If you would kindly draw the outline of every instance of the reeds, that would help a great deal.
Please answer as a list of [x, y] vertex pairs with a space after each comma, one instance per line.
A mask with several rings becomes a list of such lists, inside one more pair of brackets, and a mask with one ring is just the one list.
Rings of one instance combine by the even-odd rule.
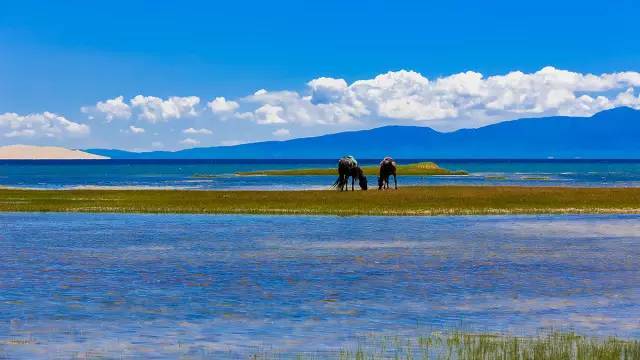
[[594, 359], [611, 360], [625, 360], [640, 359], [640, 341], [611, 338], [592, 338], [569, 333], [552, 333], [531, 337], [519, 337], [507, 335], [454, 332], [443, 333], [438, 332], [416, 338], [394, 337], [370, 337], [359, 341], [352, 346], [333, 352], [288, 354], [282, 353], [272, 355], [264, 352], [259, 355], [254, 355], [253, 359], [326, 359], [349, 360], [418, 360], [435, 359], [458, 360], [590, 360]]

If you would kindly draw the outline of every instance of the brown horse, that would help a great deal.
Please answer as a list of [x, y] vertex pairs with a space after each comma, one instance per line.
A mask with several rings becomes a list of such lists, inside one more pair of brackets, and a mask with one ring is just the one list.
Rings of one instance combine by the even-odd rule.
[[356, 177], [358, 179], [360, 188], [367, 191], [368, 187], [367, 179], [362, 169], [357, 165], [357, 161], [351, 156], [347, 156], [342, 158], [338, 162], [338, 172], [339, 176], [333, 185], [333, 187], [337, 187], [341, 191], [345, 190], [345, 187], [348, 191], [348, 180], [350, 176], [352, 179], [352, 191], [354, 191], [354, 186]]
[[378, 182], [379, 190], [384, 189], [389, 189], [389, 178], [392, 174], [394, 178], [395, 189], [397, 190], [396, 162], [390, 157], [386, 157], [380, 162]]

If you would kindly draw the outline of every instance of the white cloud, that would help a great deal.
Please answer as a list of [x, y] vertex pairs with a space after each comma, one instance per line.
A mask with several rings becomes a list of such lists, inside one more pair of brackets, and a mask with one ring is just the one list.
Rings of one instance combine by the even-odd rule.
[[279, 137], [286, 137], [290, 136], [290, 132], [288, 129], [284, 128], [280, 128], [272, 132], [272, 135]]
[[[303, 91], [269, 91], [261, 89], [248, 96], [233, 100], [218, 96], [204, 106], [200, 106], [200, 98], [195, 96], [162, 98], [139, 95], [130, 100], [128, 105], [122, 96], [99, 102], [86, 112], [101, 113], [108, 120], [135, 116], [153, 123], [201, 115], [206, 107], [220, 119], [233, 119], [253, 122], [260, 125], [286, 125], [287, 129], [316, 127], [317, 130], [306, 130], [299, 132], [307, 134], [326, 132], [325, 128], [350, 129], [393, 124], [420, 124], [447, 131], [467, 127], [475, 127], [521, 117], [561, 115], [586, 116], [618, 106], [628, 106], [640, 109], [640, 98], [636, 90], [640, 85], [640, 73], [632, 71], [600, 74], [587, 74], [558, 69], [548, 66], [530, 74], [519, 71], [487, 76], [473, 70], [430, 79], [418, 72], [404, 70], [392, 71], [350, 83], [340, 78], [320, 77], [309, 81]], [[189, 128], [182, 132], [189, 135], [208, 135], [208, 129]], [[28, 136], [30, 132], [27, 128], [23, 134], [18, 131], [10, 135]]]
[[170, 119], [179, 119], [186, 116], [195, 116], [199, 114], [196, 108], [200, 101], [199, 97], [195, 96], [181, 97], [172, 96], [165, 100], [157, 97], [137, 95], [130, 102], [132, 107], [140, 111], [138, 117], [152, 123], [156, 123], [162, 121], [166, 121]]
[[8, 113], [0, 114], [0, 129], [3, 133], [4, 137], [11, 138], [17, 137], [28, 138], [39, 138], [41, 137], [48, 138], [80, 137], [89, 134], [90, 130], [89, 126], [71, 121], [60, 115], [48, 112], [24, 115], [20, 115], [15, 113]]
[[236, 113], [236, 117], [255, 120], [258, 124], [295, 123], [306, 125], [332, 125], [396, 123], [420, 122], [440, 129], [451, 130], [463, 127], [474, 127], [519, 117], [555, 115], [574, 115], [587, 116], [603, 110], [622, 105], [640, 108], [640, 98], [635, 95], [634, 88], [640, 86], [640, 72], [625, 72], [596, 75], [579, 73], [548, 67], [533, 73], [515, 71], [505, 74], [486, 77], [481, 73], [469, 71], [431, 80], [416, 71], [392, 71], [369, 79], [356, 81], [349, 85], [344, 79], [322, 77], [308, 81], [308, 96], [292, 91], [280, 91], [270, 92], [263, 89], [243, 99], [248, 103], [257, 103], [257, 109]]
[[185, 134], [198, 135], [211, 135], [213, 132], [211, 130], [204, 128], [198, 129], [192, 128], [188, 128], [181, 131]]
[[[122, 96], [115, 97], [117, 98], [100, 101], [93, 107], [82, 107], [81, 111], [85, 113], [92, 113], [97, 112], [103, 114], [107, 121], [111, 121], [115, 119], [129, 119], [131, 116], [131, 109], [129, 105], [124, 102], [124, 97]], [[88, 118], [93, 119], [93, 115]]]
[[616, 105], [622, 106], [626, 106], [638, 108], [640, 107], [640, 94], [636, 97], [634, 94], [634, 89], [629, 87], [625, 92], [619, 93], [616, 97], [615, 101]]
[[234, 111], [239, 108], [239, 104], [234, 101], [229, 101], [222, 97], [217, 97], [211, 101], [207, 104], [211, 111], [215, 113], [229, 113]]
[[311, 102], [315, 104], [330, 103], [340, 101], [348, 87], [346, 81], [342, 79], [337, 79], [322, 77], [313, 80], [307, 83], [311, 91]]
[[155, 141], [151, 143], [151, 146], [154, 148], [163, 148], [164, 146], [165, 145], [161, 142], [159, 141]]
[[136, 127], [137, 126], [130, 125], [129, 127], [129, 131], [133, 134], [141, 134], [145, 132], [145, 130], [144, 128]]
[[[316, 94], [321, 97], [315, 101], [311, 96], [303, 96], [293, 91], [281, 91], [269, 92], [265, 90], [261, 90], [243, 99], [248, 103], [256, 103], [260, 106], [252, 112], [235, 113], [236, 118], [252, 119], [259, 124], [299, 123], [306, 126], [315, 125], [342, 124], [356, 123], [356, 117], [368, 114], [363, 104], [349, 94], [340, 97], [340, 102], [326, 103], [330, 98], [337, 99], [339, 95], [333, 94], [329, 96], [326, 84], [313, 83], [317, 90]], [[335, 92], [335, 87], [331, 90]]]
[[180, 140], [180, 144], [186, 145], [189, 146], [194, 146], [200, 144], [200, 141], [197, 140], [192, 138], [186, 138], [181, 141]]
[[280, 106], [274, 106], [270, 104], [266, 104], [258, 108], [255, 112], [256, 122], [259, 124], [277, 124], [286, 123], [287, 121], [280, 116], [284, 109]]

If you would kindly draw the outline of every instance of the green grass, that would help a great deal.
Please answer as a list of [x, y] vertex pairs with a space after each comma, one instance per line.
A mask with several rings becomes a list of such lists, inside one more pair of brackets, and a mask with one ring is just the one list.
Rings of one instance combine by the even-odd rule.
[[507, 360], [590, 360], [594, 359], [611, 360], [623, 360], [640, 359], [640, 341], [613, 338], [591, 338], [568, 333], [553, 333], [532, 337], [520, 337], [495, 334], [478, 334], [458, 332], [444, 333], [439, 332], [416, 338], [394, 337], [371, 337], [361, 340], [351, 348], [347, 348], [334, 352], [294, 354], [296, 355], [262, 353], [249, 358], [258, 360], [279, 359], [286, 358], [305, 359], [371, 360], [394, 359], [412, 360], [423, 359]]
[[522, 180], [539, 181], [546, 181], [550, 180], [550, 177], [542, 176], [525, 176], [521, 178]]
[[[444, 175], [467, 175], [467, 172], [460, 170], [453, 171], [439, 167], [438, 165], [432, 162], [421, 162], [410, 164], [397, 166], [397, 172], [398, 176], [421, 176]], [[332, 168], [298, 169], [266, 170], [236, 173], [239, 175], [273, 175], [284, 176], [317, 175], [337, 175], [337, 168]], [[378, 176], [379, 167], [376, 165], [361, 167], [367, 176]]]
[[372, 215], [469, 215], [492, 214], [557, 214], [640, 213], [640, 188], [578, 188], [544, 187], [476, 186], [434, 186], [430, 187], [404, 187], [397, 190], [380, 191], [376, 190], [348, 192], [314, 190], [310, 191], [210, 191], [176, 190], [32, 190], [0, 189], [0, 211], [73, 212], [171, 213], [283, 214]]

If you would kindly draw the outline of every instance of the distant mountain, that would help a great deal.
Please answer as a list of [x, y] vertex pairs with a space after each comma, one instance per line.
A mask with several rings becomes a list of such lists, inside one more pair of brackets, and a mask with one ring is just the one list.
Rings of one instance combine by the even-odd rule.
[[360, 158], [380, 158], [388, 155], [398, 158], [514, 158], [625, 158], [640, 158], [640, 111], [623, 107], [601, 112], [591, 117], [566, 117], [562, 116], [539, 118], [531, 118], [508, 121], [475, 129], [464, 129], [448, 133], [441, 133], [427, 127], [403, 126], [389, 126], [368, 130], [344, 132], [322, 136], [281, 141], [272, 141], [221, 147], [194, 148], [173, 152], [157, 152], [135, 153], [116, 150], [90, 149], [85, 151], [95, 154], [116, 158], [158, 159], [162, 158], [179, 159], [227, 158], [236, 159], [336, 158], [346, 154], [352, 154]]
[[60, 147], [44, 146], [14, 145], [10, 145], [8, 146], [0, 146], [0, 160], [80, 160], [87, 159], [92, 160], [103, 159], [107, 159], [108, 157], [98, 155], [77, 150], [73, 150]]

